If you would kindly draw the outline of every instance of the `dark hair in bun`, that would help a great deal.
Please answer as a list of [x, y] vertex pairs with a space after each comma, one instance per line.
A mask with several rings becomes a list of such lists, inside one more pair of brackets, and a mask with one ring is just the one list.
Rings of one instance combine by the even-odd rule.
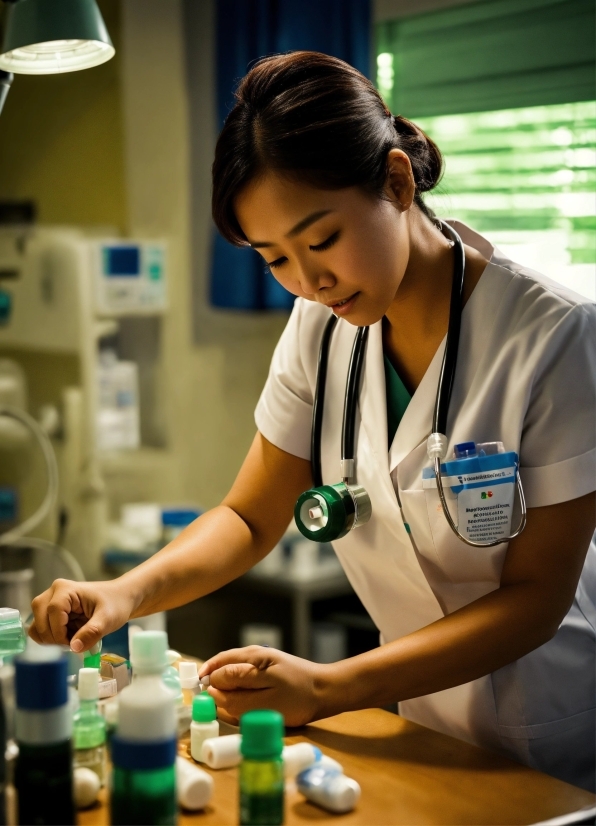
[[244, 246], [247, 242], [234, 213], [234, 199], [245, 185], [266, 169], [275, 169], [321, 188], [336, 189], [358, 186], [380, 196], [386, 183], [388, 151], [398, 147], [410, 157], [416, 186], [415, 203], [430, 219], [434, 217], [420, 195], [434, 188], [440, 179], [443, 167], [442, 156], [436, 144], [415, 124], [401, 116], [393, 117], [372, 83], [347, 63], [322, 53], [301, 51], [265, 58], [257, 63], [242, 80], [236, 92], [236, 102], [229, 114], [217, 142], [213, 167], [212, 213], [215, 223], [222, 235], [233, 244]]

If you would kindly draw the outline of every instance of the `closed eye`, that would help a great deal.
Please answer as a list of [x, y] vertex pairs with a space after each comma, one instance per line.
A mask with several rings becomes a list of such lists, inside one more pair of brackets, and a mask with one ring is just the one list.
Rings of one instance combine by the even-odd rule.
[[286, 262], [287, 262], [287, 257], [283, 256], [271, 262], [267, 262], [267, 268], [271, 270], [276, 268], [279, 267]]
[[327, 250], [336, 243], [340, 235], [340, 231], [339, 230], [334, 233], [328, 238], [320, 244], [308, 246], [310, 250], [318, 252]]

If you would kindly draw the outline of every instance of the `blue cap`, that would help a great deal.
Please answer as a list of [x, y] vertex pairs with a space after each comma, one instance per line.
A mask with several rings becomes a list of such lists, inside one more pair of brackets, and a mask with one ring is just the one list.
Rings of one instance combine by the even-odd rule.
[[15, 664], [16, 707], [20, 709], [31, 710], [50, 710], [64, 705], [68, 702], [67, 681], [67, 658], [61, 655], [57, 658], [34, 661], [25, 657], [16, 657]]
[[476, 446], [475, 442], [471, 441], [469, 442], [459, 443], [454, 446], [454, 453], [456, 458], [465, 458], [469, 456], [476, 456]]
[[201, 515], [201, 511], [197, 509], [185, 508], [172, 508], [162, 510], [162, 526], [186, 527]]

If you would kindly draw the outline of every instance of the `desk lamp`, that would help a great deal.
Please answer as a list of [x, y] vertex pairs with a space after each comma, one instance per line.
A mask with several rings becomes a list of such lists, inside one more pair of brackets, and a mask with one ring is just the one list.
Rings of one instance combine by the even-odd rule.
[[93, 67], [104, 63], [114, 55], [115, 51], [95, 0], [4, 0], [8, 7], [6, 11], [3, 40], [0, 49], [0, 113], [12, 79], [12, 74], [58, 74]]

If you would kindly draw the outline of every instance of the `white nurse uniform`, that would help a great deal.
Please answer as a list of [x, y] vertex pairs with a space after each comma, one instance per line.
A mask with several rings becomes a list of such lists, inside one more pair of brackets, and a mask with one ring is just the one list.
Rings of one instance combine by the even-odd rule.
[[[459, 222], [452, 222], [464, 241], [490, 260], [463, 311], [457, 370], [447, 426], [450, 453], [459, 441], [503, 441], [505, 449], [519, 452], [522, 479], [529, 509], [576, 499], [596, 489], [596, 307], [592, 303], [543, 276], [510, 261], [481, 236]], [[380, 631], [382, 642], [389, 642], [414, 631], [498, 588], [507, 545], [481, 549], [468, 546], [452, 534], [440, 509], [437, 490], [423, 488], [422, 477], [444, 343], [439, 348], [403, 416], [389, 451], [381, 324], [370, 328], [356, 427], [356, 475], [371, 497], [373, 514], [370, 521], [333, 545], [352, 585]], [[596, 726], [596, 543], [592, 542], [572, 606], [552, 640], [495, 673], [461, 686], [400, 703], [400, 715], [458, 738], [498, 751], [575, 784], [593, 789]], [[310, 459], [311, 418], [319, 346], [329, 310], [320, 304], [298, 299], [273, 357], [269, 377], [256, 410], [256, 425], [265, 438], [286, 452]], [[355, 328], [341, 319], [335, 330], [330, 351], [322, 439], [323, 483], [339, 482], [340, 438], [345, 384]], [[414, 542], [406, 531], [399, 511], [397, 489]]]

